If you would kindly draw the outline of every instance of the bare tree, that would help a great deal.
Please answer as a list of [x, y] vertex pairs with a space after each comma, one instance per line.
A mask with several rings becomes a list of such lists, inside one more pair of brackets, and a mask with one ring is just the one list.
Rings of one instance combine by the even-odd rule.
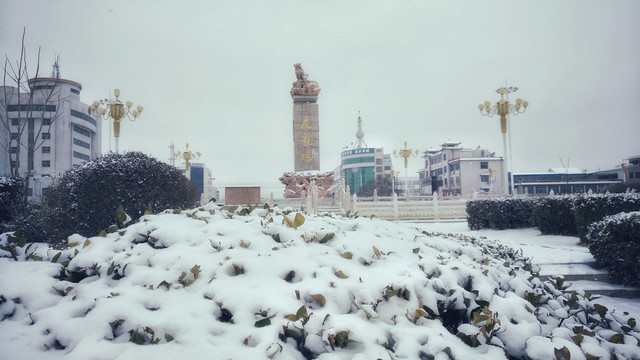
[[[6, 55], [3, 70], [3, 93], [0, 99], [0, 126], [4, 127], [7, 133], [7, 141], [0, 141], [0, 151], [6, 151], [9, 157], [10, 176], [23, 176], [20, 172], [20, 162], [23, 150], [27, 152], [25, 179], [25, 203], [28, 197], [29, 181], [34, 169], [34, 154], [44, 143], [43, 133], [50, 133], [51, 127], [60, 116], [61, 100], [58, 89], [59, 74], [56, 70], [58, 65], [58, 58], [54, 66], [54, 70], [48, 86], [36, 87], [36, 80], [40, 78], [40, 46], [38, 50], [35, 75], [30, 77], [27, 62], [27, 54], [25, 46], [25, 35], [26, 29], [23, 29], [20, 56], [19, 60], [13, 64]], [[11, 117], [9, 113], [18, 114]], [[27, 135], [25, 140], [25, 130]]]

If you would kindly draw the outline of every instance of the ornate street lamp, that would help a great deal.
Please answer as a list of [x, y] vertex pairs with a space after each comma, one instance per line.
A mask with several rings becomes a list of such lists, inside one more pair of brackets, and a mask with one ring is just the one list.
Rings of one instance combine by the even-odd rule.
[[511, 87], [507, 88], [501, 87], [496, 91], [501, 95], [501, 99], [493, 106], [488, 100], [483, 104], [477, 105], [482, 115], [491, 117], [497, 114], [500, 115], [501, 126], [501, 130], [503, 137], [503, 145], [504, 155], [503, 159], [504, 163], [504, 194], [508, 195], [509, 191], [509, 187], [507, 163], [507, 143], [506, 139], [507, 127], [507, 115], [512, 114], [516, 115], [525, 112], [529, 103], [519, 98], [517, 99], [515, 105], [510, 103], [504, 97], [504, 95], [518, 90], [517, 88]]
[[195, 152], [195, 153], [189, 150], [189, 143], [186, 143], [186, 148], [184, 152], [179, 151], [175, 153], [175, 156], [179, 158], [182, 157], [185, 161], [185, 168], [187, 172], [189, 171], [190, 167], [190, 161], [192, 160], [196, 160], [200, 158], [201, 154], [200, 152]]
[[411, 156], [416, 157], [418, 154], [418, 150], [407, 149], [407, 143], [405, 140], [404, 145], [404, 149], [396, 150], [392, 151], [395, 157], [400, 157], [404, 158], [405, 178], [405, 197], [408, 197], [409, 192], [408, 191], [408, 174], [407, 170], [408, 166], [408, 160]]
[[[115, 152], [118, 153], [119, 149], [120, 122], [122, 118], [126, 116], [129, 120], [133, 121], [138, 118], [143, 110], [143, 106], [137, 106], [135, 110], [131, 111], [133, 104], [130, 100], [124, 103], [119, 99], [120, 91], [119, 89], [114, 89], [115, 100], [113, 99], [96, 100], [92, 103], [91, 108], [94, 114], [94, 116], [101, 117], [105, 120], [112, 118], [113, 120], [115, 143]], [[101, 107], [102, 105], [106, 107]]]

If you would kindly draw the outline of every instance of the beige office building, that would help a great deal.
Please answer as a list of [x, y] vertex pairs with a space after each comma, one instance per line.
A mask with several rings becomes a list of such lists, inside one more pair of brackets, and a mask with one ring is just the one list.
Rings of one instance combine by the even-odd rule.
[[490, 194], [500, 194], [504, 186], [504, 162], [502, 157], [496, 157], [494, 153], [484, 149], [467, 149], [462, 147], [460, 142], [444, 142], [439, 149], [426, 150], [423, 157], [425, 161], [425, 168], [419, 172], [421, 191], [422, 195], [429, 195], [435, 192], [445, 196], [472, 196], [474, 192]]

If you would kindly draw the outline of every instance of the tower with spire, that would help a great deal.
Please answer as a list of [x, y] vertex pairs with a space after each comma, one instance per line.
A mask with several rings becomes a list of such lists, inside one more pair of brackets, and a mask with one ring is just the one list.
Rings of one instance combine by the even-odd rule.
[[[361, 188], [371, 182], [375, 183], [377, 178], [383, 177], [387, 175], [391, 176], [391, 156], [384, 153], [383, 148], [377, 148], [369, 147], [365, 141], [361, 115], [358, 111], [356, 138], [350, 145], [345, 147], [341, 155], [340, 177], [349, 188], [352, 194], [360, 193]], [[381, 196], [390, 196], [391, 187], [380, 193]], [[369, 194], [363, 194], [366, 196], [372, 196]], [[370, 190], [374, 188], [369, 186]], [[390, 193], [386, 194], [386, 190]]]

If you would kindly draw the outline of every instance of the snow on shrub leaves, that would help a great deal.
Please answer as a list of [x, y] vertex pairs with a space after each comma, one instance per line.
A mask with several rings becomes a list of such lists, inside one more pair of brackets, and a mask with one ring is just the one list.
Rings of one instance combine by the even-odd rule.
[[52, 242], [59, 241], [74, 233], [92, 236], [114, 224], [114, 215], [119, 206], [135, 220], [142, 216], [150, 205], [154, 211], [161, 211], [168, 208], [184, 208], [192, 206], [197, 199], [197, 193], [191, 182], [174, 167], [139, 152], [131, 152], [123, 154], [110, 154], [77, 166], [67, 172], [56, 184], [45, 199], [43, 212], [46, 234]]
[[600, 266], [605, 266], [609, 272], [610, 278], [617, 282], [632, 286], [640, 286], [640, 212], [631, 212], [629, 213], [622, 213], [604, 218], [604, 220], [591, 224], [586, 235], [590, 251]]
[[[530, 262], [519, 252], [494, 242], [461, 235], [421, 232], [410, 227], [375, 219], [308, 216], [297, 228], [288, 226], [285, 216], [295, 218], [291, 212], [265, 206], [230, 212], [209, 204], [202, 208], [176, 213], [172, 211], [141, 217], [141, 221], [104, 237], [72, 236], [68, 248], [61, 251], [20, 242], [16, 249], [17, 262], [10, 254], [1, 252], [0, 320], [0, 345], [23, 358], [56, 359], [211, 358], [258, 359], [470, 359], [510, 359], [601, 358], [637, 358], [640, 328], [630, 316], [590, 302], [588, 297], [567, 291], [562, 277], [542, 282]], [[9, 240], [4, 234], [0, 243], [5, 246]]]

